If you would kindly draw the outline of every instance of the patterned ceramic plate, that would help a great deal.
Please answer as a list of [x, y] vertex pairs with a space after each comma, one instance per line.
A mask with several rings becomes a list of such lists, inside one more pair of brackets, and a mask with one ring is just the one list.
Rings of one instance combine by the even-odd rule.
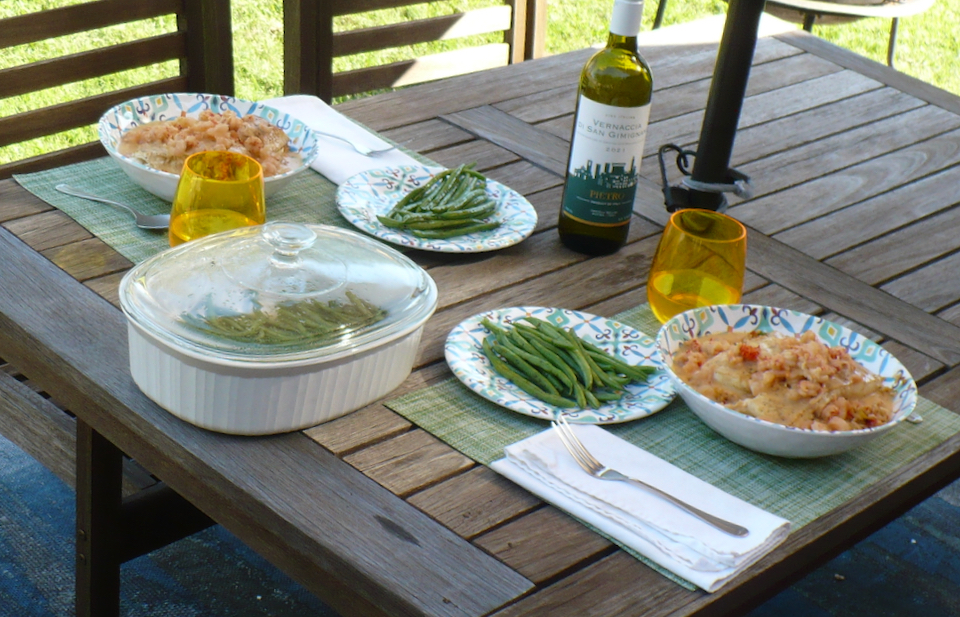
[[195, 93], [169, 93], [142, 97], [119, 104], [105, 112], [98, 124], [99, 138], [107, 152], [131, 179], [150, 192], [167, 201], [172, 201], [180, 175], [151, 168], [135, 158], [119, 154], [117, 148], [123, 134], [134, 127], [154, 121], [175, 119], [183, 115], [196, 119], [204, 110], [222, 114], [230, 111], [241, 117], [248, 115], [260, 117], [286, 132], [289, 137], [289, 148], [291, 152], [299, 155], [300, 159], [294, 168], [281, 174], [265, 177], [264, 184], [265, 193], [268, 198], [289, 184], [293, 177], [305, 171], [319, 154], [316, 135], [307, 125], [286, 113], [260, 103], [217, 94]]
[[493, 180], [487, 180], [487, 192], [498, 204], [497, 215], [502, 223], [497, 229], [445, 239], [425, 239], [381, 224], [376, 217], [387, 213], [403, 195], [427, 182], [441, 168], [421, 166], [402, 166], [370, 170], [351, 177], [340, 186], [337, 192], [337, 203], [340, 212], [348, 221], [363, 231], [388, 242], [407, 247], [436, 252], [465, 253], [491, 251], [514, 245], [528, 237], [536, 227], [537, 217], [535, 209], [522, 195]]
[[[675, 397], [675, 390], [660, 361], [653, 340], [643, 333], [621, 323], [586, 313], [565, 309], [533, 307], [516, 307], [496, 310], [473, 316], [456, 326], [448, 336], [445, 346], [445, 357], [452, 371], [466, 385], [484, 398], [513, 411], [529, 416], [550, 420], [560, 411], [570, 422], [590, 424], [612, 424], [638, 419], [652, 414], [666, 406]], [[653, 366], [659, 369], [644, 383], [630, 384], [624, 397], [618, 402], [606, 404], [598, 409], [561, 409], [540, 401], [516, 387], [513, 383], [496, 374], [481, 350], [483, 341], [489, 334], [481, 322], [485, 318], [499, 324], [509, 324], [526, 316], [533, 316], [571, 330], [579, 336], [632, 365]]]
[[[879, 344], [848, 328], [812, 315], [781, 308], [758, 305], [724, 305], [695, 308], [679, 314], [664, 323], [656, 337], [660, 356], [666, 364], [665, 371], [675, 383], [679, 393], [693, 412], [706, 424], [728, 439], [750, 449], [778, 456], [808, 458], [837, 454], [862, 444], [890, 430], [912, 413], [917, 402], [917, 386], [905, 367]], [[763, 420], [725, 407], [709, 399], [682, 381], [671, 369], [674, 357], [685, 341], [714, 333], [756, 332], [793, 336], [812, 331], [824, 345], [845, 348], [852, 359], [883, 379], [883, 384], [893, 390], [893, 419], [887, 423], [871, 428], [842, 431], [825, 431], [792, 427]]]

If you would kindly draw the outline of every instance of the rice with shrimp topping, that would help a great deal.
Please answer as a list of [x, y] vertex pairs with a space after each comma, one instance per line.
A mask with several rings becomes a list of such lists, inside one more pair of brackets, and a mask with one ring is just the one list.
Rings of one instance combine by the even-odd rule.
[[843, 431], [870, 428], [889, 422], [893, 415], [893, 390], [883, 385], [880, 377], [871, 373], [852, 358], [843, 347], [828, 347], [810, 331], [798, 336], [786, 336], [774, 333], [719, 333], [684, 341], [673, 361], [674, 372], [685, 382], [700, 393], [730, 409], [771, 422], [799, 428], [828, 431]]
[[179, 118], [144, 123], [123, 133], [117, 149], [121, 154], [135, 159], [152, 168], [180, 175], [186, 157], [197, 152], [212, 150], [236, 152], [252, 157], [262, 165], [264, 178], [287, 172], [299, 164], [300, 156], [289, 149], [289, 135], [263, 118], [252, 115], [240, 117], [229, 110], [221, 114], [204, 109], [195, 117], [190, 117], [184, 111]]

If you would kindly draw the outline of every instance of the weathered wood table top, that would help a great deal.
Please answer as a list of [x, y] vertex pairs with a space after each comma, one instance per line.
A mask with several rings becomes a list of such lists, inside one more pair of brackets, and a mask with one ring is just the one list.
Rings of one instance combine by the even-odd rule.
[[[716, 615], [741, 613], [960, 476], [960, 438], [953, 438], [804, 528], [717, 594], [689, 591], [655, 572], [576, 522], [377, 403], [326, 424], [296, 433], [265, 438], [241, 438], [210, 433], [178, 421], [142, 395], [128, 376], [125, 320], [117, 307], [117, 283], [131, 264], [64, 215], [10, 181], [0, 182], [0, 356], [9, 362], [0, 394], [31, 399], [49, 412], [34, 434], [0, 418], [0, 429], [69, 481], [72, 471], [49, 454], [72, 449], [69, 409], [144, 467], [345, 615]], [[922, 395], [948, 408], [960, 408], [960, 239], [955, 189], [960, 179], [960, 99], [798, 31], [760, 39], [731, 164], [752, 176], [758, 194], [748, 202], [731, 201], [730, 213], [750, 227], [746, 300], [829, 315], [883, 341], [920, 382]], [[523, 304], [567, 307], [608, 316], [645, 302], [645, 278], [666, 215], [654, 153], [666, 142], [693, 147], [698, 137], [716, 53], [716, 41], [695, 42], [688, 28], [651, 34], [642, 49], [654, 72], [656, 88], [641, 187], [628, 245], [612, 257], [588, 258], [561, 247], [555, 227], [579, 71], [590, 49], [345, 103], [340, 111], [446, 166], [476, 160], [481, 171], [526, 195], [540, 213], [535, 235], [512, 248], [478, 255], [413, 254], [440, 286], [440, 306], [426, 328], [414, 372], [392, 397], [448, 377], [442, 343], [454, 324], [485, 309]]]

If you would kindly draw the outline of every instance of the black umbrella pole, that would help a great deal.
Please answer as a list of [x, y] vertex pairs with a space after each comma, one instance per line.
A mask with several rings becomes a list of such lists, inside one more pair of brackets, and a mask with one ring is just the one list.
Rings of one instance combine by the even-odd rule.
[[[766, 0], [730, 0], [707, 104], [691, 179], [699, 183], [718, 184], [730, 183], [729, 167], [738, 124], [758, 35], [759, 23]], [[724, 209], [726, 205], [725, 194], [718, 192], [707, 192], [691, 189], [689, 207], [717, 210]]]

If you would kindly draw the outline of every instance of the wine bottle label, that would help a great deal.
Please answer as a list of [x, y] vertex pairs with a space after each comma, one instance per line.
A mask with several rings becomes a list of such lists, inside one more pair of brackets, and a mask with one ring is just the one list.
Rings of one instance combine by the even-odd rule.
[[638, 180], [650, 110], [650, 104], [640, 107], [619, 107], [602, 104], [582, 96], [579, 101], [562, 206], [567, 215], [582, 222], [605, 226], [621, 225], [630, 219]]

